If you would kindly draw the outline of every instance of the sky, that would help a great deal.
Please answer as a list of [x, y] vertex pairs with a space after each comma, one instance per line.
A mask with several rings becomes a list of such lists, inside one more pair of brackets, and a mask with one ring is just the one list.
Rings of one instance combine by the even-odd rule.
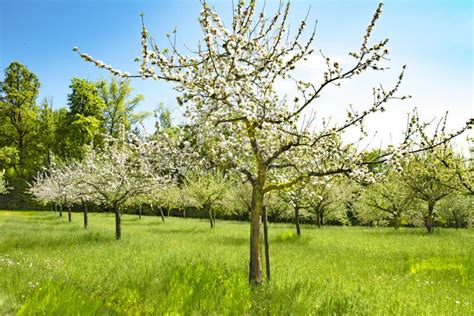
[[[144, 13], [147, 27], [160, 45], [166, 44], [166, 35], [176, 27], [178, 44], [182, 47], [194, 48], [202, 35], [197, 20], [201, 3], [196, 0], [0, 0], [0, 68], [4, 69], [13, 61], [20, 61], [39, 77], [41, 84], [39, 100], [51, 97], [55, 108], [66, 106], [71, 78], [78, 77], [93, 80], [111, 77], [105, 70], [100, 70], [80, 59], [72, 50], [75, 45], [85, 52], [121, 70], [137, 73], [138, 66], [133, 60], [140, 55], [140, 13]], [[407, 65], [406, 76], [399, 93], [413, 95], [410, 100], [390, 102], [385, 113], [374, 115], [367, 123], [369, 132], [377, 134], [373, 142], [386, 144], [399, 139], [408, 113], [416, 106], [422, 119], [428, 122], [449, 112], [449, 127], [456, 130], [474, 115], [473, 80], [474, 67], [473, 0], [386, 0], [381, 18], [373, 35], [373, 40], [391, 39], [388, 45], [391, 51], [390, 70], [383, 72], [369, 73], [345, 83], [340, 88], [330, 87], [313, 108], [322, 117], [332, 116], [334, 120], [343, 119], [348, 104], [361, 109], [371, 104], [371, 87], [381, 84], [388, 88], [395, 82], [403, 65]], [[365, 0], [291, 0], [290, 23], [294, 29], [310, 9], [309, 23], [317, 22], [317, 35], [314, 47], [316, 52], [320, 51], [344, 65], [350, 65], [349, 51], [355, 51], [360, 47], [361, 39], [379, 1]], [[176, 105], [174, 87], [166, 83], [137, 79], [132, 82], [135, 92], [145, 95], [145, 100], [137, 109], [143, 111], [151, 111], [161, 102], [173, 109], [175, 119], [180, 121], [181, 111]], [[295, 69], [298, 77], [318, 82], [321, 78], [323, 70], [320, 57], [316, 55]], [[232, 0], [208, 0], [227, 21], [232, 17]], [[281, 93], [291, 95], [293, 91], [283, 82], [277, 87]], [[272, 13], [279, 1], [267, 0], [267, 12]], [[465, 136], [456, 142], [466, 151]], [[153, 126], [150, 120], [146, 125]]]

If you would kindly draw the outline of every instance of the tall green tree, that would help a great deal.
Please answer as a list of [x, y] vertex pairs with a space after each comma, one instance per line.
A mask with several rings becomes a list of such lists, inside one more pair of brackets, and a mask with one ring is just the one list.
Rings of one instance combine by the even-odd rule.
[[60, 155], [64, 158], [70, 158], [81, 159], [84, 154], [84, 145], [88, 145], [92, 144], [96, 145], [101, 142], [101, 136], [104, 131], [103, 125], [105, 104], [99, 93], [99, 89], [96, 83], [83, 79], [77, 78], [73, 78], [70, 86], [71, 92], [68, 96], [69, 111], [67, 114], [59, 132], [62, 136], [60, 147], [61, 149]]
[[4, 80], [0, 82], [0, 147], [10, 147], [16, 151], [18, 159], [14, 159], [13, 167], [17, 175], [22, 176], [27, 175], [31, 173], [35, 158], [34, 151], [36, 144], [36, 121], [38, 114], [38, 108], [36, 104], [36, 100], [39, 92], [40, 83], [37, 76], [33, 73], [29, 71], [27, 67], [17, 62], [13, 62], [6, 68]]
[[107, 134], [113, 137], [118, 137], [120, 130], [120, 126], [123, 125], [126, 130], [130, 130], [132, 125], [136, 121], [137, 117], [134, 113], [136, 106], [145, 98], [140, 94], [132, 97], [133, 88], [130, 85], [130, 80], [120, 81], [113, 79], [109, 82], [103, 81], [99, 81], [97, 85], [99, 94], [104, 104], [103, 119], [103, 128]]

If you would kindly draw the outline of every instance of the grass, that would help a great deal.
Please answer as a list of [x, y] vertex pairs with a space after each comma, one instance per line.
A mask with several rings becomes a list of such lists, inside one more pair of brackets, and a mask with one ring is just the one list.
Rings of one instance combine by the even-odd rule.
[[247, 284], [249, 223], [218, 221], [215, 229], [211, 230], [206, 220], [167, 218], [164, 224], [156, 217], [123, 216], [123, 236], [121, 241], [114, 241], [114, 219], [112, 214], [90, 214], [90, 230], [83, 230], [81, 214], [74, 213], [72, 224], [50, 212], [0, 212], [0, 314], [41, 315], [80, 315], [213, 314], [218, 315], [267, 314], [364, 315], [368, 314], [431, 315], [474, 315], [474, 230], [440, 230], [430, 237], [421, 229], [405, 229], [346, 227], [325, 227], [321, 229], [303, 225], [302, 237], [295, 236], [292, 225], [270, 224], [270, 234], [273, 280], [261, 288], [251, 289]]

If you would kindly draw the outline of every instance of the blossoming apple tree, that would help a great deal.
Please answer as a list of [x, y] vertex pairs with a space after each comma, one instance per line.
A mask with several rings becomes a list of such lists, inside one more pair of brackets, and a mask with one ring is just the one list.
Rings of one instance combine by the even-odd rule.
[[410, 210], [413, 204], [414, 196], [409, 192], [409, 188], [402, 182], [400, 174], [392, 172], [385, 176], [383, 180], [369, 185], [363, 189], [361, 196], [357, 202], [357, 210], [358, 216], [362, 221], [371, 222], [375, 220], [387, 219], [394, 228], [398, 229], [402, 219]]
[[116, 239], [121, 239], [121, 208], [132, 198], [151, 191], [171, 180], [170, 176], [164, 172], [166, 164], [166, 159], [161, 160], [159, 164], [153, 163], [156, 156], [151, 156], [150, 153], [155, 151], [154, 142], [148, 142], [129, 134], [128, 137], [119, 140], [109, 138], [103, 148], [89, 152], [81, 163], [76, 164], [75, 172], [84, 184], [93, 189], [96, 204], [101, 204], [113, 210], [115, 217]]
[[292, 186], [290, 189], [280, 192], [280, 196], [287, 204], [291, 206], [294, 212], [294, 219], [297, 236], [301, 235], [300, 221], [301, 215], [301, 211], [309, 208], [310, 196], [310, 191], [308, 190], [308, 186], [306, 182], [301, 182], [296, 185]]
[[185, 195], [191, 196], [194, 201], [193, 206], [203, 209], [208, 215], [210, 223], [210, 227], [214, 228], [216, 224], [216, 214], [219, 209], [223, 210], [221, 202], [229, 188], [230, 182], [222, 173], [218, 172], [199, 170], [194, 170], [187, 173], [185, 180], [185, 185], [183, 189]]
[[[141, 39], [142, 47], [139, 74], [134, 76], [116, 69], [74, 48], [83, 59], [122, 77], [139, 77], [175, 83], [175, 88], [179, 93], [178, 102], [185, 107], [185, 115], [194, 125], [199, 127], [202, 140], [213, 139], [212, 150], [225, 153], [222, 158], [236, 171], [245, 175], [252, 186], [249, 281], [253, 284], [262, 283], [261, 220], [265, 196], [272, 191], [288, 188], [310, 177], [318, 177], [343, 173], [350, 176], [366, 176], [369, 171], [368, 164], [389, 160], [404, 154], [408, 143], [416, 130], [409, 126], [404, 141], [387, 152], [383, 158], [367, 161], [357, 150], [357, 146], [349, 146], [342, 141], [342, 134], [352, 128], [363, 129], [364, 119], [372, 113], [384, 110], [384, 105], [393, 98], [406, 98], [397, 94], [404, 75], [404, 68], [392, 87], [388, 89], [379, 86], [373, 89], [373, 98], [363, 111], [348, 111], [346, 120], [339, 122], [327, 122], [317, 127], [310, 110], [324, 91], [330, 86], [339, 85], [365, 72], [383, 70], [389, 54], [386, 39], [372, 43], [371, 39], [374, 28], [382, 12], [382, 4], [379, 4], [365, 32], [359, 50], [349, 53], [353, 61], [351, 65], [344, 66], [336, 60], [325, 58], [327, 70], [322, 72], [320, 82], [308, 82], [294, 77], [294, 69], [299, 63], [314, 54], [313, 46], [315, 31], [306, 34], [307, 20], [303, 20], [292, 35], [288, 29], [289, 3], [282, 3], [274, 15], [266, 16], [264, 10], [259, 11], [254, 0], [249, 1], [239, 0], [234, 9], [232, 21], [226, 24], [209, 4], [203, 0], [199, 20], [203, 33], [203, 40], [192, 53], [182, 52], [170, 35], [170, 47], [159, 47], [144, 25]], [[281, 82], [292, 84], [299, 95], [292, 100], [278, 92], [276, 84]]]
[[29, 192], [35, 200], [45, 205], [49, 204], [53, 204], [59, 207], [59, 216], [62, 217], [62, 211], [64, 206], [66, 206], [68, 210], [68, 222], [72, 221], [71, 207], [74, 202], [76, 197], [74, 191], [74, 175], [67, 170], [64, 166], [53, 165], [47, 170], [39, 173], [31, 185], [30, 184]]
[[325, 177], [312, 179], [308, 185], [308, 190], [309, 194], [306, 198], [308, 201], [309, 207], [306, 212], [313, 214], [315, 218], [316, 224], [320, 229], [325, 224], [326, 220], [338, 221], [344, 223], [347, 219], [346, 208], [351, 196], [354, 191], [354, 183], [346, 178], [339, 176], [335, 176], [333, 177]]

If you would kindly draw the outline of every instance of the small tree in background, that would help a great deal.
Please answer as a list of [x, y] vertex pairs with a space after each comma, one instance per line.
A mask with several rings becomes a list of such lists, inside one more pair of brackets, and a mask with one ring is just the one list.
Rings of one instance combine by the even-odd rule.
[[414, 201], [414, 196], [407, 186], [402, 181], [400, 174], [392, 172], [381, 181], [366, 186], [363, 190], [356, 207], [358, 217], [365, 222], [387, 220], [389, 221], [390, 225], [397, 229], [399, 228], [402, 219], [412, 208]]
[[68, 222], [72, 221], [71, 207], [75, 200], [76, 196], [74, 189], [74, 183], [75, 179], [73, 174], [68, 172], [64, 166], [53, 165], [47, 170], [39, 173], [33, 182], [30, 186], [29, 191], [33, 198], [44, 205], [53, 204], [59, 208], [59, 216], [62, 217], [62, 213], [63, 207], [67, 207], [68, 211]]
[[157, 210], [157, 211], [161, 217], [163, 222], [165, 221], [164, 213], [163, 210], [167, 210], [167, 217], [169, 217], [171, 209], [175, 208], [180, 209], [180, 204], [179, 200], [181, 197], [188, 198], [187, 194], [182, 194], [179, 188], [172, 184], [162, 188], [157, 189], [146, 195], [146, 199], [152, 210]]
[[280, 193], [280, 198], [293, 208], [294, 214], [294, 221], [297, 235], [300, 236], [301, 234], [300, 221], [301, 215], [301, 211], [309, 208], [309, 202], [310, 196], [308, 188], [306, 183], [300, 183], [294, 186], [290, 189]]
[[87, 229], [89, 225], [88, 212], [88, 206], [96, 200], [96, 193], [93, 188], [83, 181], [82, 176], [84, 175], [80, 172], [76, 172], [81, 169], [80, 163], [73, 162], [64, 166], [64, 172], [69, 175], [70, 183], [68, 187], [70, 199], [72, 200], [74, 204], [80, 206], [83, 212], [83, 220], [84, 228]]
[[86, 156], [83, 162], [77, 165], [76, 173], [80, 175], [79, 178], [88, 186], [92, 188], [95, 194], [96, 204], [102, 204], [112, 209], [115, 214], [116, 240], [121, 239], [121, 209], [132, 198], [152, 191], [168, 182], [170, 178], [166, 173], [168, 166], [165, 159], [160, 160], [160, 165], [154, 164], [149, 153], [158, 150], [154, 147], [156, 143], [151, 144], [144, 142], [140, 139], [128, 133], [127, 141], [120, 141], [113, 139], [109, 139], [103, 149], [91, 151]]
[[439, 202], [438, 207], [438, 215], [442, 223], [448, 227], [462, 228], [466, 228], [471, 227], [474, 219], [474, 197], [471, 195], [467, 195], [456, 193], [451, 195]]
[[341, 177], [329, 177], [325, 178], [315, 179], [308, 184], [308, 189], [309, 197], [307, 197], [309, 207], [308, 207], [307, 212], [314, 214], [317, 226], [321, 228], [328, 219], [342, 223], [347, 223], [346, 204], [349, 201], [354, 190], [352, 183], [348, 180]]
[[252, 189], [249, 183], [234, 180], [226, 192], [225, 196], [222, 200], [224, 204], [224, 208], [226, 209], [232, 214], [237, 216], [238, 220], [247, 220], [251, 210], [251, 191]]
[[[456, 185], [456, 174], [451, 170], [445, 167], [440, 160], [437, 159], [434, 152], [423, 152], [409, 158], [403, 172], [403, 185], [407, 186], [410, 194], [419, 200], [426, 203], [426, 209], [422, 211], [425, 225], [428, 233], [433, 233], [435, 224], [437, 217], [436, 208], [436, 204], [454, 192], [452, 188]], [[440, 155], [443, 148], [437, 151]]]
[[222, 206], [221, 201], [224, 197], [229, 186], [229, 182], [222, 173], [215, 171], [205, 171], [195, 170], [186, 174], [184, 189], [184, 194], [190, 195], [195, 201], [194, 206], [202, 209], [207, 213], [210, 221], [210, 227], [213, 228], [215, 227], [216, 214], [219, 210], [222, 211]]

